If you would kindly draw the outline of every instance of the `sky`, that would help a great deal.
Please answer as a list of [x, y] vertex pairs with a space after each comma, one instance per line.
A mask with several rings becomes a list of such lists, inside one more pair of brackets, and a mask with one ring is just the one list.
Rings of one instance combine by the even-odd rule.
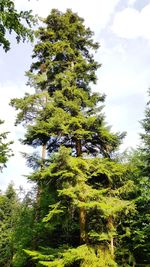
[[[97, 85], [93, 87], [93, 90], [106, 94], [106, 98], [104, 111], [106, 116], [106, 122], [112, 126], [112, 131], [122, 132], [126, 131], [127, 135], [121, 147], [121, 151], [131, 147], [136, 148], [140, 143], [139, 134], [142, 130], [140, 127], [140, 122], [144, 117], [144, 112], [147, 100], [147, 91], [150, 86], [150, 70], [149, 66], [150, 58], [150, 0], [92, 0], [87, 1], [83, 0], [15, 0], [17, 10], [27, 10], [32, 9], [33, 13], [37, 14], [41, 17], [46, 17], [50, 12], [52, 8], [56, 8], [64, 12], [68, 8], [70, 8], [85, 20], [85, 25], [91, 28], [94, 33], [94, 39], [100, 43], [100, 48], [95, 57], [98, 62], [102, 64], [102, 66], [97, 73], [98, 77]], [[31, 187], [27, 182], [25, 176], [33, 170], [27, 168], [25, 161], [21, 155], [21, 152], [31, 152], [31, 148], [23, 146], [19, 143], [19, 138], [23, 137], [24, 131], [23, 127], [15, 127], [14, 124], [16, 113], [9, 105], [10, 99], [23, 96], [25, 92], [32, 92], [32, 89], [26, 86], [27, 79], [24, 72], [28, 70], [32, 62], [31, 58], [33, 45], [26, 43], [17, 45], [13, 36], [11, 36], [11, 50], [6, 54], [0, 46], [0, 71], [1, 75], [0, 80], [0, 118], [5, 120], [5, 124], [1, 126], [0, 131], [10, 131], [9, 140], [14, 140], [13, 150], [15, 155], [10, 160], [6, 168], [0, 175], [0, 187], [3, 191], [12, 179], [16, 187], [23, 186], [27, 189]]]

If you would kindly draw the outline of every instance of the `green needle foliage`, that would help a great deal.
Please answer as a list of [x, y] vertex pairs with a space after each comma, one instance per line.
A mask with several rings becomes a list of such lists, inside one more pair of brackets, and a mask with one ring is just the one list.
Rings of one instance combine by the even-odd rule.
[[28, 259], [26, 255], [23, 251], [23, 248], [27, 248], [31, 247], [31, 242], [33, 238], [33, 232], [32, 228], [33, 224], [33, 200], [29, 194], [24, 194], [24, 198], [19, 199], [19, 194], [15, 190], [13, 185], [11, 182], [4, 193], [0, 192], [0, 267], [6, 267], [11, 266], [16, 267], [27, 266], [27, 263], [31, 267], [30, 262], [28, 263]]
[[16, 193], [14, 189], [12, 184], [10, 184], [7, 189], [5, 193], [5, 194], [0, 193], [0, 256], [0, 266], [10, 266], [12, 259], [14, 250], [14, 246], [12, 240], [12, 236], [13, 232], [12, 229], [14, 228], [15, 222], [15, 215], [18, 203], [17, 202], [17, 198]]
[[[137, 175], [136, 179], [137, 189], [137, 200], [136, 198], [137, 213], [132, 219], [132, 236], [131, 234], [132, 240], [133, 250], [137, 263], [142, 264], [150, 264], [150, 102], [148, 101], [145, 112], [145, 117], [141, 122], [143, 129], [143, 133], [140, 135], [142, 143], [138, 151], [133, 155], [132, 159], [132, 163], [136, 166], [137, 170], [136, 171]], [[148, 91], [149, 97], [150, 95], [150, 91]]]
[[91, 86], [97, 82], [96, 72], [100, 65], [95, 61], [93, 53], [97, 51], [99, 45], [92, 40], [93, 34], [90, 29], [85, 27], [83, 19], [69, 9], [64, 13], [54, 9], [44, 21], [45, 27], [40, 27], [37, 33], [38, 39], [33, 52], [33, 62], [27, 75], [29, 79], [28, 84], [35, 89], [35, 93], [26, 95], [20, 99], [13, 99], [10, 104], [18, 110], [16, 124], [25, 124], [26, 132], [22, 142], [36, 148], [41, 147], [42, 152], [40, 156], [27, 156], [28, 163], [36, 170], [27, 178], [37, 184], [35, 211], [33, 247], [24, 250], [32, 259], [33, 266], [79, 266], [83, 267], [118, 266], [115, 257], [117, 242], [118, 229], [122, 216], [124, 220], [130, 214], [135, 212], [135, 206], [130, 195], [134, 190], [134, 181], [130, 179], [128, 164], [118, 163], [114, 156], [125, 134], [121, 133], [112, 133], [110, 129], [106, 124], [102, 110], [105, 98], [103, 94], [92, 92]]
[[[10, 156], [11, 157], [13, 155], [10, 146], [12, 143], [13, 142], [8, 142], [7, 139], [8, 132], [2, 132], [4, 133], [0, 133], [0, 169], [2, 172], [3, 167], [6, 167], [6, 164]], [[0, 120], [0, 125], [3, 124], [3, 121]]]
[[[144, 132], [145, 133], [141, 134], [142, 145], [143, 143], [142, 149], [144, 160], [145, 166], [143, 171], [146, 177], [150, 178], [150, 152], [149, 154], [150, 148], [150, 101], [148, 101], [145, 112], [145, 117], [141, 123], [144, 130]], [[148, 96], [150, 97], [150, 89], [148, 92]]]
[[53, 10], [51, 15], [45, 20], [46, 28], [40, 28], [38, 32], [39, 40], [34, 49], [33, 58], [38, 59], [32, 64], [30, 72], [26, 73], [29, 77], [29, 85], [35, 86], [35, 94], [31, 95], [25, 95], [24, 99], [15, 99], [11, 102], [14, 107], [22, 111], [18, 115], [16, 123], [22, 122], [29, 123], [24, 143], [35, 146], [47, 144], [48, 152], [57, 151], [61, 144], [76, 149], [77, 143], [82, 143], [82, 152], [95, 154], [99, 153], [108, 156], [117, 148], [121, 141], [122, 135], [112, 134], [106, 126], [104, 120], [104, 116], [101, 111], [104, 100], [104, 95], [91, 92], [90, 83], [96, 83], [96, 76], [95, 72], [100, 65], [94, 60], [94, 57], [90, 50], [97, 50], [99, 45], [92, 40], [93, 33], [90, 30], [85, 28], [83, 24], [83, 20], [69, 10], [63, 15], [58, 10]]
[[16, 35], [16, 38], [17, 42], [28, 40], [32, 41], [33, 39], [33, 31], [31, 28], [36, 22], [36, 18], [32, 15], [32, 11], [17, 11], [15, 7], [14, 1], [10, 0], [0, 0], [0, 43], [1, 44], [6, 53], [10, 48], [10, 42], [7, 36], [8, 32], [10, 35], [13, 31]]

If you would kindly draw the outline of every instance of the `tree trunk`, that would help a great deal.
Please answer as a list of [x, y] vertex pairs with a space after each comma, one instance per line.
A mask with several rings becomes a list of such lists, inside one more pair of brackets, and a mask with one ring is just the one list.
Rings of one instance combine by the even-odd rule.
[[[42, 192], [42, 188], [40, 180], [39, 179], [39, 183], [37, 185], [37, 189], [36, 204], [35, 219], [37, 221], [39, 221], [40, 217], [40, 197]], [[46, 146], [47, 142], [45, 141], [44, 140], [42, 144], [41, 159], [41, 171], [44, 167], [46, 156]], [[45, 107], [47, 103], [48, 100], [46, 95], [45, 97]]]
[[80, 221], [80, 244], [84, 244], [86, 240], [86, 233], [85, 229], [86, 219], [86, 213], [84, 208], [82, 206], [80, 209], [80, 219], [79, 217]]
[[[42, 192], [42, 184], [40, 180], [41, 179], [38, 179], [37, 186], [37, 191], [35, 203], [35, 210], [34, 219], [35, 223], [36, 223], [40, 221], [40, 200]], [[47, 141], [44, 141], [44, 139], [42, 144], [41, 151], [41, 167], [40, 165], [41, 171], [44, 167], [46, 156], [46, 149]], [[38, 237], [36, 236], [34, 236], [32, 242], [32, 249], [36, 250], [37, 248], [38, 241]], [[48, 101], [48, 99], [47, 94], [44, 99], [45, 104], [45, 108]], [[42, 71], [42, 68], [44, 68], [44, 64], [42, 67], [41, 65], [41, 72], [43, 72], [45, 71]]]
[[45, 167], [44, 166], [44, 164], [46, 157], [46, 144], [44, 144], [46, 143], [42, 144], [42, 155], [41, 159], [42, 161], [41, 168]]
[[[34, 219], [36, 223], [40, 221], [40, 210], [41, 210], [40, 206], [40, 202], [42, 191], [42, 184], [40, 180], [38, 180], [37, 187], [36, 201], [35, 206], [35, 219]], [[41, 161], [41, 171], [44, 167], [44, 163], [46, 158], [46, 144], [43, 144], [42, 146]], [[38, 241], [38, 237], [36, 236], [35, 235], [32, 241], [32, 249], [36, 250], [37, 248]]]
[[[36, 200], [35, 215], [35, 220], [37, 223], [40, 219], [40, 199], [42, 191], [42, 186], [40, 180], [39, 181], [37, 185], [37, 191]], [[41, 164], [41, 171], [44, 167], [44, 165], [46, 157], [46, 143], [43, 143], [42, 145], [42, 149]]]
[[111, 235], [111, 241], [110, 239], [111, 245], [111, 256], [114, 257], [114, 239]]
[[113, 223], [113, 218], [111, 215], [108, 219], [108, 225], [107, 223], [108, 228], [108, 232], [109, 231], [111, 236], [110, 239], [110, 249], [111, 255], [114, 259], [114, 240], [112, 232], [114, 228]]
[[77, 157], [81, 156], [82, 155], [82, 151], [81, 140], [78, 140], [77, 138], [76, 143], [76, 151]]
[[[84, 208], [85, 207], [80, 207], [79, 213], [79, 217], [80, 231], [80, 244], [84, 244], [86, 240], [86, 233], [85, 229], [86, 221], [86, 212]], [[81, 140], [77, 139], [76, 142], [76, 151], [77, 157], [80, 157], [82, 155], [82, 151]], [[82, 202], [85, 202], [84, 196], [83, 196], [78, 199]], [[80, 183], [82, 183], [81, 181]]]

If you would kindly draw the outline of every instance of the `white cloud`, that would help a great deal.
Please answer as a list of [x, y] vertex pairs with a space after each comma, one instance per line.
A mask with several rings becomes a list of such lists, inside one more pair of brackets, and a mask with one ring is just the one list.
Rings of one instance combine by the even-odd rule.
[[64, 11], [68, 8], [72, 8], [73, 12], [77, 12], [80, 16], [84, 18], [87, 25], [91, 27], [91, 29], [97, 32], [101, 32], [99, 31], [104, 28], [109, 21], [110, 17], [114, 11], [114, 10], [116, 6], [119, 2], [121, 0], [102, 0], [84, 1], [78, 0], [74, 1], [66, 0], [54, 0], [56, 1], [50, 0], [33, 0], [29, 1], [25, 0], [19, 1], [21, 0], [15, 0], [16, 6], [17, 8], [22, 9], [31, 9], [40, 16], [45, 17], [47, 16], [52, 8], [56, 8], [62, 11]]
[[133, 6], [137, 0], [128, 0], [128, 4], [129, 6]]
[[150, 71], [146, 62], [142, 60], [144, 56], [144, 53], [138, 54], [138, 50], [133, 54], [132, 48], [126, 47], [126, 42], [122, 41], [121, 43], [109, 46], [104, 42], [102, 42], [101, 52], [99, 61], [103, 63], [102, 67], [98, 73], [99, 80], [96, 89], [97, 91], [100, 87], [100, 92], [105, 92], [107, 96], [106, 98], [105, 107], [104, 111], [106, 115], [106, 122], [108, 122], [108, 125], [112, 125], [112, 130], [116, 132], [117, 131], [127, 131], [127, 136], [124, 140], [123, 144], [121, 148], [124, 149], [128, 147], [133, 147], [135, 148], [138, 143], [139, 145], [139, 133], [143, 130], [141, 130], [139, 121], [140, 121], [144, 118], [144, 114], [143, 114], [147, 100], [146, 96], [146, 92], [149, 86], [150, 82]]
[[122, 38], [132, 39], [140, 37], [144, 38], [150, 41], [150, 30], [149, 26], [150, 22], [150, 4], [146, 5], [141, 11], [139, 11], [133, 8], [126, 8], [123, 10], [119, 12], [115, 15], [112, 27], [111, 27], [113, 32], [117, 35]]
[[143, 8], [141, 13], [140, 16], [141, 28], [140, 26], [141, 36], [142, 36], [149, 40], [150, 40], [150, 26], [149, 28], [150, 22], [150, 4], [148, 5]]

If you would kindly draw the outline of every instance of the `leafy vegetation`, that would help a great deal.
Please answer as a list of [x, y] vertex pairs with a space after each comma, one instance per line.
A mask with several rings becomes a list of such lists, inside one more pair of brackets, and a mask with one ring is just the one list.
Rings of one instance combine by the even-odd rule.
[[32, 15], [32, 11], [22, 11], [18, 12], [15, 7], [14, 1], [10, 0], [1, 0], [0, 3], [0, 44], [6, 52], [10, 49], [10, 42], [8, 38], [8, 32], [10, 35], [13, 31], [16, 35], [16, 38], [17, 42], [28, 40], [32, 41], [33, 39], [33, 33], [32, 26], [35, 24], [36, 20], [34, 16]]
[[[0, 169], [2, 172], [3, 167], [6, 167], [6, 164], [9, 158], [13, 155], [10, 146], [12, 143], [13, 142], [8, 142], [7, 140], [8, 132], [3, 132], [1, 133], [0, 134]], [[4, 122], [0, 120], [0, 125], [4, 124], [2, 123]]]
[[[41, 266], [64, 267], [106, 267], [149, 266], [150, 253], [149, 248], [149, 162], [149, 114], [149, 102], [147, 106], [145, 118], [142, 122], [145, 133], [140, 135], [144, 145], [131, 154], [118, 157], [116, 153], [126, 133], [113, 133], [106, 123], [103, 111], [105, 95], [92, 92], [92, 84], [97, 83], [96, 71], [101, 65], [95, 61], [94, 54], [100, 46], [93, 39], [93, 32], [84, 26], [84, 20], [70, 10], [63, 13], [57, 10], [52, 10], [50, 14], [44, 21], [44, 26], [39, 28], [37, 32], [37, 42], [34, 47], [33, 54], [33, 62], [27, 74], [29, 86], [35, 89], [33, 94], [27, 94], [21, 99], [13, 98], [10, 103], [18, 112], [16, 119], [16, 125], [23, 124], [25, 128], [25, 133], [22, 143], [32, 146], [36, 152], [31, 155], [24, 154], [29, 166], [33, 168], [33, 173], [26, 178], [35, 183], [35, 189], [20, 200], [11, 184], [5, 192], [0, 194], [1, 236], [0, 249], [1, 257], [0, 266], [27, 267]], [[6, 160], [7, 153], [2, 146]]]

